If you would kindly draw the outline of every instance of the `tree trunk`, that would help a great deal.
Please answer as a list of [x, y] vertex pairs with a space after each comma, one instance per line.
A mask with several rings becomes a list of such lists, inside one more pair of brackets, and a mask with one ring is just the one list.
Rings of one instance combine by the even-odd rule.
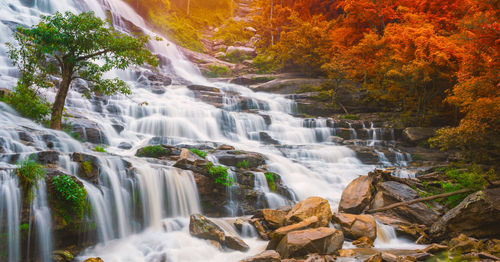
[[70, 71], [64, 70], [62, 76], [62, 81], [57, 93], [54, 103], [52, 107], [51, 119], [51, 123], [50, 127], [53, 129], [60, 130], [62, 129], [61, 121], [66, 99], [72, 79], [71, 80], [72, 75]]

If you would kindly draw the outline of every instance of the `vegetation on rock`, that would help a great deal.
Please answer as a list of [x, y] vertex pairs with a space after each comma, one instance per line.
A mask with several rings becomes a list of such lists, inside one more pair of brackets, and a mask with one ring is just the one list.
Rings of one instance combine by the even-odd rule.
[[73, 218], [78, 220], [82, 220], [85, 210], [87, 193], [83, 185], [79, 184], [70, 176], [62, 174], [64, 175], [58, 175], [51, 178], [51, 183], [56, 201], [56, 213], [62, 217], [65, 221], [69, 223]]
[[31, 192], [34, 186], [36, 186], [37, 181], [44, 178], [47, 172], [44, 166], [35, 161], [31, 159], [27, 159], [19, 162], [18, 166], [15, 170], [16, 175], [19, 179], [19, 182], [23, 189], [25, 194], [27, 194], [28, 198], [31, 199]]
[[208, 171], [210, 175], [214, 178], [214, 182], [221, 185], [226, 186], [232, 186], [235, 182], [235, 180], [231, 177], [230, 176], [228, 172], [228, 168], [223, 166], [218, 165], [216, 166], [209, 162], [207, 165]]
[[197, 155], [202, 158], [204, 158], [208, 155], [207, 154], [205, 151], [194, 148], [193, 148], [189, 149], [189, 150]]
[[170, 154], [170, 150], [164, 148], [160, 145], [150, 145], [152, 146], [147, 146], [139, 150], [138, 151], [136, 155], [140, 157], [149, 157], [156, 158], [169, 155]]

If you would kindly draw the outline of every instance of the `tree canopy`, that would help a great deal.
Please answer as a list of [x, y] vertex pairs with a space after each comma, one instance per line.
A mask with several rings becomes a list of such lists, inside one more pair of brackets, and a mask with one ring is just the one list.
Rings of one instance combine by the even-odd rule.
[[[10, 57], [21, 73], [15, 95], [23, 91], [56, 86], [57, 93], [54, 103], [52, 104], [50, 126], [55, 129], [61, 129], [61, 120], [66, 97], [73, 79], [83, 79], [89, 83], [89, 88], [84, 95], [89, 97], [93, 94], [113, 95], [117, 93], [130, 94], [130, 89], [125, 82], [119, 79], [106, 79], [103, 74], [113, 69], [125, 69], [132, 65], [142, 65], [146, 63], [154, 66], [158, 66], [158, 59], [146, 47], [150, 37], [143, 35], [131, 36], [117, 31], [111, 24], [100, 19], [91, 12], [76, 14], [68, 12], [64, 14], [58, 13], [48, 16], [43, 16], [39, 23], [29, 28], [18, 27], [14, 35], [15, 43], [8, 43]], [[54, 77], [62, 78], [59, 83], [54, 84]]]

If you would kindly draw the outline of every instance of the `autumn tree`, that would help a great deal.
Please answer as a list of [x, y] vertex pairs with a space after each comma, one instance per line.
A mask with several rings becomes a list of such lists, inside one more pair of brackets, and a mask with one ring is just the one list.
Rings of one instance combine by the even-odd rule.
[[130, 89], [123, 80], [116, 79], [107, 79], [103, 77], [104, 73], [113, 69], [125, 69], [131, 65], [143, 65], [145, 62], [154, 66], [158, 65], [158, 59], [146, 48], [149, 38], [145, 36], [134, 37], [116, 31], [111, 25], [94, 16], [93, 12], [83, 13], [76, 15], [69, 12], [64, 14], [59, 13], [49, 16], [43, 16], [39, 23], [29, 28], [18, 27], [14, 35], [17, 44], [9, 44], [9, 54], [14, 64], [19, 68], [21, 74], [19, 85], [31, 89], [52, 87], [53, 76], [60, 77], [61, 81], [57, 86], [57, 93], [52, 106], [50, 127], [54, 129], [61, 129], [61, 120], [66, 98], [72, 82], [76, 79], [82, 79], [88, 82], [90, 89], [84, 95], [89, 98], [94, 93], [108, 95], [112, 95], [117, 93], [130, 94]]

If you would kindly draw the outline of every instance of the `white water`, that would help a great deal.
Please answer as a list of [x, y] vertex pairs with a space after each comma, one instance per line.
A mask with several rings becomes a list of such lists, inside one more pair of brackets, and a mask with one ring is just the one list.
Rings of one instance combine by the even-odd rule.
[[[168, 261], [235, 261], [263, 250], [265, 242], [256, 240], [255, 234], [248, 231], [245, 238], [251, 249], [248, 253], [234, 252], [221, 252], [206, 242], [192, 237], [188, 233], [186, 216], [200, 212], [199, 200], [192, 173], [167, 166], [163, 163], [151, 163], [132, 157], [137, 149], [146, 145], [151, 138], [158, 136], [174, 143], [195, 143], [209, 141], [234, 145], [237, 149], [259, 152], [266, 156], [268, 169], [281, 175], [284, 184], [291, 188], [298, 200], [311, 196], [320, 196], [329, 200], [334, 209], [337, 205], [342, 191], [351, 180], [372, 170], [373, 166], [363, 165], [349, 148], [325, 142], [328, 137], [335, 134], [335, 128], [327, 126], [326, 119], [316, 119], [313, 124], [292, 116], [296, 109], [294, 102], [276, 94], [256, 93], [245, 87], [223, 83], [210, 83], [201, 76], [197, 68], [183, 57], [174, 44], [164, 41], [151, 41], [151, 50], [169, 60], [170, 66], [164, 65], [159, 71], [174, 78], [174, 84], [166, 89], [164, 94], [159, 95], [137, 82], [138, 77], [133, 69], [108, 73], [108, 77], [120, 77], [131, 85], [133, 92], [131, 97], [115, 96], [102, 103], [92, 103], [76, 92], [70, 92], [67, 102], [67, 111], [74, 115], [80, 115], [96, 123], [109, 143], [107, 151], [118, 156], [113, 156], [91, 153], [97, 157], [101, 167], [98, 185], [83, 180], [93, 212], [90, 217], [96, 222], [99, 245], [86, 251], [80, 258], [99, 256], [106, 261], [156, 261], [164, 259]], [[124, 18], [151, 35], [156, 35], [130, 7], [120, 0], [88, 0], [81, 3], [68, 0], [51, 0], [39, 1], [31, 7], [27, 7], [16, 1], [0, 0], [0, 60], [0, 85], [11, 88], [16, 82], [15, 71], [6, 59], [3, 42], [11, 40], [11, 32], [6, 21], [27, 25], [34, 24], [42, 12], [92, 10], [104, 19], [106, 9], [112, 10], [114, 26], [125, 30]], [[0, 103], [0, 143], [6, 152], [0, 161], [10, 162], [10, 155], [40, 151], [50, 149], [43, 134], [52, 134], [55, 138], [51, 148], [63, 152], [90, 152], [82, 144], [72, 139], [65, 133], [49, 130], [15, 115], [11, 109]], [[19, 202], [19, 194], [11, 191], [0, 192], [12, 199], [6, 213], [14, 228], [9, 237], [9, 261], [16, 261], [19, 256], [19, 233], [15, 224], [20, 222], [14, 205]], [[184, 86], [185, 82], [214, 86], [223, 92], [223, 104], [221, 108], [198, 101], [192, 92]], [[282, 197], [270, 192], [262, 173], [256, 176], [255, 187], [265, 193], [267, 206], [276, 207], [286, 202]], [[272, 124], [268, 126], [260, 115], [242, 111], [233, 92], [245, 98], [248, 104], [271, 117]], [[76, 175], [78, 167], [64, 154], [59, 163], [70, 174]], [[21, 143], [18, 131], [23, 128], [29, 128], [34, 141], [31, 146]], [[261, 144], [259, 132], [265, 132], [283, 146], [279, 147]], [[16, 179], [12, 176], [1, 181], [11, 190], [16, 190]], [[119, 149], [118, 145], [123, 142], [131, 143], [132, 149], [127, 150]], [[112, 126], [117, 123], [124, 127], [123, 132], [117, 132]], [[47, 90], [48, 99], [53, 99], [55, 90]], [[357, 139], [356, 130], [352, 129], [352, 138]], [[238, 207], [234, 200], [233, 205], [232, 211]], [[112, 105], [118, 113], [109, 109]], [[49, 237], [43, 234], [39, 238]]]
[[33, 221], [30, 221], [30, 230], [36, 230], [37, 239], [35, 249], [36, 247], [36, 255], [40, 260], [42, 262], [48, 262], [52, 261], [52, 231], [51, 214], [49, 206], [48, 207], [46, 184], [44, 180], [38, 180], [36, 188], [33, 188], [34, 197], [31, 204], [31, 212], [33, 215]]
[[21, 200], [20, 191], [18, 185], [17, 178], [13, 172], [4, 170], [0, 170], [0, 222], [1, 220], [0, 229], [0, 251], [2, 251], [2, 255], [10, 261], [18, 261], [20, 257], [20, 234], [19, 230], [20, 224], [20, 218]]

